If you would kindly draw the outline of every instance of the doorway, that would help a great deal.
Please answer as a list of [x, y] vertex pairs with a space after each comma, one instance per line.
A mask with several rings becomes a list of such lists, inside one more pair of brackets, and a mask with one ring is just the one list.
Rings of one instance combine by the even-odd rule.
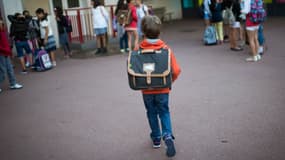
[[182, 6], [182, 12], [183, 18], [189, 18], [198, 17], [199, 2], [196, 0], [181, 0]]

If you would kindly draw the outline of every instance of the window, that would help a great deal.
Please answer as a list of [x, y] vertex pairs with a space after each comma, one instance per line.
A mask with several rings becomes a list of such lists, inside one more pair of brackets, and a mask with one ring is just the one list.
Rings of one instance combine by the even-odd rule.
[[71, 8], [80, 7], [79, 2], [79, 0], [68, 0], [68, 8]]
[[53, 6], [55, 7], [59, 7], [63, 8], [62, 1], [60, 0], [53, 0]]

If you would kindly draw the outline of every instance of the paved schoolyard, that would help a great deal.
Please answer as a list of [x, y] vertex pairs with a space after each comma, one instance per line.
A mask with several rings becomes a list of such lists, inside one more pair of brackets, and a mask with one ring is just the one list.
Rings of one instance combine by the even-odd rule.
[[[285, 117], [285, 53], [284, 49], [285, 23], [285, 18], [275, 18], [268, 21], [265, 28], [269, 49], [262, 61], [255, 63], [249, 63], [245, 62], [249, 49], [242, 52], [231, 52], [228, 45], [206, 47], [201, 44], [202, 26], [202, 21], [192, 20], [180, 21], [165, 25], [162, 36], [173, 49], [182, 68], [182, 75], [173, 87], [173, 91], [171, 95], [171, 110], [174, 130], [176, 138], [177, 156], [173, 159], [180, 160], [285, 160]], [[162, 160], [167, 159], [164, 154], [164, 148], [153, 150], [149, 138], [149, 129], [140, 92], [134, 92], [128, 88], [126, 72], [126, 55], [116, 55], [106, 57], [83, 59], [60, 60], [56, 69], [42, 73], [30, 73], [26, 75], [17, 75], [17, 79], [25, 85], [24, 90], [10, 91], [3, 86], [5, 90], [0, 96], [0, 160]]]

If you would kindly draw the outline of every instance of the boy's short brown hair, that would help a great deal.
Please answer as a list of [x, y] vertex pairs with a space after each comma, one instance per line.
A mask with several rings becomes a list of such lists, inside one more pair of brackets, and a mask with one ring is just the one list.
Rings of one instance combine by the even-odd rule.
[[151, 39], [155, 39], [159, 38], [161, 30], [161, 24], [162, 24], [160, 19], [156, 16], [145, 16], [142, 21], [142, 26], [141, 24], [142, 29], [141, 27], [143, 33], [145, 37]]

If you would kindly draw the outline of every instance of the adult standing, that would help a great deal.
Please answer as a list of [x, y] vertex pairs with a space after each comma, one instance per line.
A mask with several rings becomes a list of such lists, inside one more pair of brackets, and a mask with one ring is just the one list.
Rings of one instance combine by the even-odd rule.
[[64, 51], [65, 57], [66, 58], [70, 58], [68, 57], [72, 56], [72, 55], [70, 47], [69, 42], [67, 31], [68, 23], [67, 17], [63, 15], [63, 11], [61, 7], [56, 7], [54, 10], [56, 17], [57, 24], [59, 36], [59, 40], [60, 44]]
[[93, 7], [92, 11], [93, 17], [93, 22], [94, 32], [96, 36], [96, 43], [97, 51], [94, 53], [96, 54], [107, 53], [107, 40], [106, 36], [108, 27], [109, 17], [108, 13], [105, 8], [101, 3], [99, 0], [91, 0], [91, 4]]
[[[7, 38], [7, 34], [5, 29], [4, 28], [4, 23], [0, 17], [0, 42], [1, 40], [0, 47], [0, 85], [5, 79], [5, 75], [7, 74], [9, 79], [10, 87], [10, 89], [20, 89], [24, 87], [22, 85], [17, 83], [16, 80], [14, 73], [13, 67], [11, 63], [10, 58], [12, 56], [12, 52]], [[2, 90], [0, 87], [0, 92], [1, 94]]]

